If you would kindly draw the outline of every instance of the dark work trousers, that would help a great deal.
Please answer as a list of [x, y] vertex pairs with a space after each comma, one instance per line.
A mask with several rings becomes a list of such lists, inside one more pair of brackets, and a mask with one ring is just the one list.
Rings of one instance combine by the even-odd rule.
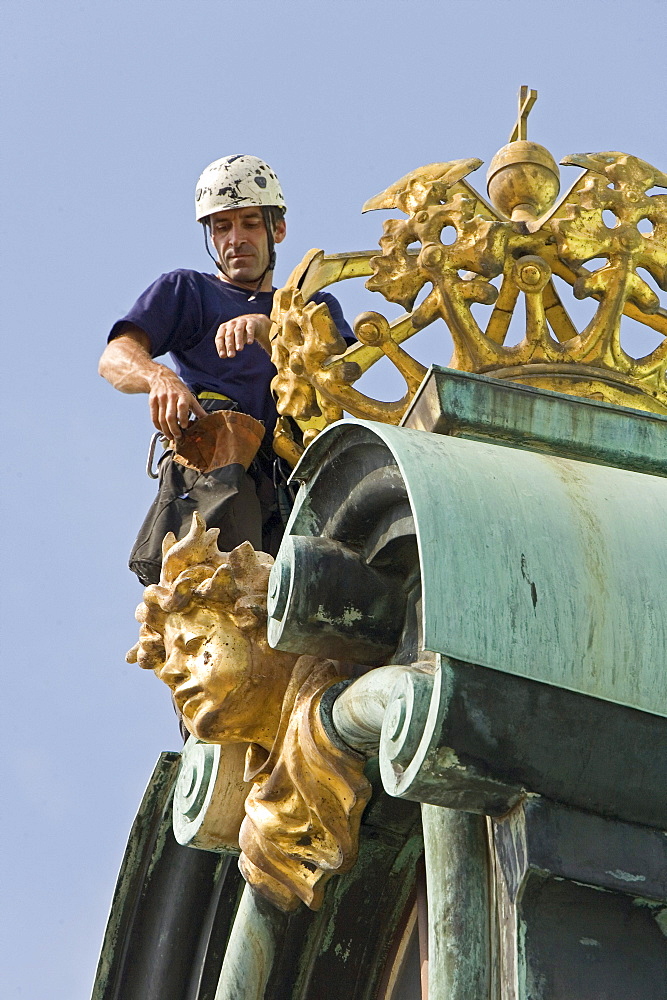
[[[274, 454], [269, 442], [264, 441], [247, 472], [241, 464], [232, 464], [204, 474], [173, 461], [173, 452], [167, 451], [160, 460], [158, 493], [145, 518], [130, 556], [130, 568], [144, 585], [158, 582], [160, 577], [162, 539], [171, 530], [179, 540], [190, 530], [193, 512], [198, 511], [208, 528], [219, 527], [218, 547], [222, 551], [230, 551], [247, 539], [257, 549], [276, 555], [284, 528], [278, 505], [274, 483]], [[223, 409], [237, 409], [235, 403], [209, 399], [199, 401], [207, 412]]]

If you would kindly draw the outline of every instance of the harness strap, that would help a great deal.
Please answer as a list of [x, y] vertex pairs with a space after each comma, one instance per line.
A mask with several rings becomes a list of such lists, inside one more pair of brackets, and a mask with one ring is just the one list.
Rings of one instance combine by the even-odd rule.
[[225, 401], [236, 402], [228, 396], [224, 394], [218, 393], [211, 391], [205, 391], [197, 393], [197, 399], [213, 399]]

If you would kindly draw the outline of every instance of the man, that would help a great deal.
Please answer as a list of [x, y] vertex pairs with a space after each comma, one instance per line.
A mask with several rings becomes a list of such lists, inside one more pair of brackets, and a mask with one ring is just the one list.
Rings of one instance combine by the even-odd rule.
[[[144, 585], [159, 579], [159, 546], [154, 545], [170, 529], [180, 538], [187, 529], [193, 509], [215, 494], [217, 507], [203, 511], [209, 525], [221, 528], [221, 543], [229, 550], [244, 540], [275, 554], [283, 528], [276, 509], [274, 456], [270, 444], [277, 415], [269, 384], [276, 372], [270, 361], [269, 335], [275, 248], [285, 237], [285, 201], [278, 179], [267, 163], [251, 155], [233, 155], [213, 162], [203, 172], [196, 187], [196, 220], [203, 225], [206, 247], [218, 270], [217, 276], [184, 269], [164, 274], [144, 292], [126, 315], [113, 326], [98, 370], [115, 388], [128, 393], [147, 392], [151, 418], [158, 432], [178, 445], [190, 420], [220, 409], [233, 409], [262, 422], [266, 432], [260, 452], [247, 471], [236, 462], [207, 474], [206, 479], [163, 458], [159, 495], [144, 524], [130, 563]], [[328, 293], [319, 293], [314, 300], [327, 303], [337, 328], [349, 344], [355, 340], [337, 301]], [[170, 352], [176, 372], [153, 359]], [[209, 233], [218, 257], [213, 257], [208, 245]]]

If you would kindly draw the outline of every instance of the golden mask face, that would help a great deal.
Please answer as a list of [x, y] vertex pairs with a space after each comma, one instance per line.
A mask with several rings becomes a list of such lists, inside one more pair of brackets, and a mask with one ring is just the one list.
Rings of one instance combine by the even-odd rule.
[[156, 669], [156, 673], [171, 689], [189, 731], [200, 739], [217, 743], [256, 742], [270, 747], [277, 728], [282, 700], [294, 658], [277, 652], [242, 632], [221, 609], [195, 606], [183, 613], [170, 613], [165, 624], [164, 639], [166, 658], [164, 665]]

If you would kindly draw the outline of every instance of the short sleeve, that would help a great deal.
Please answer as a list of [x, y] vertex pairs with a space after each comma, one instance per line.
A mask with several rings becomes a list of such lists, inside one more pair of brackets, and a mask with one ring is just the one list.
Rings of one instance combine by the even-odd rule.
[[152, 358], [174, 350], [183, 350], [192, 347], [201, 336], [202, 322], [202, 307], [201, 298], [188, 272], [184, 271], [174, 271], [162, 275], [144, 291], [126, 315], [115, 323], [108, 337], [108, 342], [122, 334], [126, 323], [134, 324], [146, 333], [150, 341]]

